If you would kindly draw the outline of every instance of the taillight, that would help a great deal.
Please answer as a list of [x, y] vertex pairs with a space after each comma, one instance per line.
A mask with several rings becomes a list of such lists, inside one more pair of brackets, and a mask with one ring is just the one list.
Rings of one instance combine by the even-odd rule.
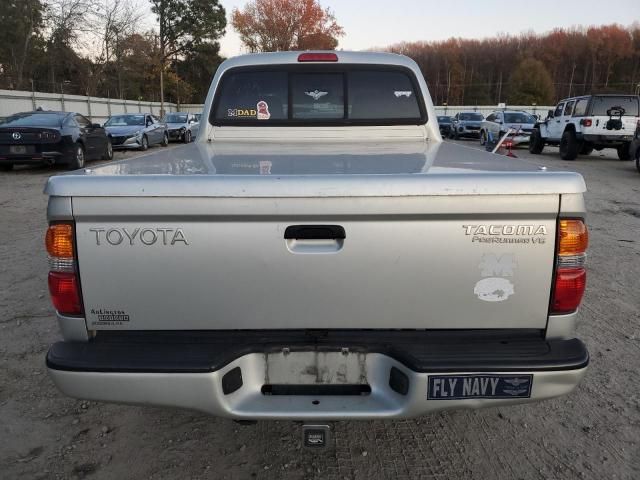
[[592, 119], [588, 118], [586, 118], [580, 120], [580, 124], [583, 126], [588, 127], [592, 126]]
[[46, 248], [49, 256], [49, 264], [50, 270], [48, 278], [48, 285], [53, 305], [60, 314], [67, 315], [81, 315], [83, 311], [75, 254], [74, 235], [74, 227], [72, 223], [56, 223], [49, 226], [45, 239]]
[[337, 62], [338, 58], [337, 54], [333, 53], [301, 53], [298, 57], [298, 62]]
[[586, 252], [588, 245], [588, 233], [584, 221], [580, 219], [560, 219], [558, 225], [558, 238], [557, 259], [551, 308], [551, 314], [565, 314], [574, 312], [578, 307], [582, 299], [586, 285], [586, 272], [585, 268]]
[[79, 293], [79, 287], [76, 274], [74, 273], [57, 272], [51, 271], [48, 278], [49, 289], [53, 304], [56, 310], [61, 314], [74, 315], [82, 314], [82, 306]]

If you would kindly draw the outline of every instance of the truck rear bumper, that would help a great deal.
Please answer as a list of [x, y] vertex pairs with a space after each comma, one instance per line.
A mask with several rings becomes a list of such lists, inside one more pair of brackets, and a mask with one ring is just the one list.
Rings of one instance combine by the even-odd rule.
[[589, 354], [578, 339], [548, 341], [526, 337], [506, 340], [496, 337], [465, 340], [457, 335], [413, 333], [415, 342], [404, 332], [387, 332], [388, 344], [379, 338], [372, 342], [371, 332], [360, 333], [361, 341], [342, 334], [320, 341], [286, 339], [276, 344], [275, 337], [263, 336], [260, 344], [250, 332], [245, 343], [222, 347], [226, 354], [212, 353], [223, 342], [161, 342], [157, 340], [142, 344], [135, 341], [120, 342], [58, 343], [48, 353], [47, 366], [56, 386], [67, 395], [90, 400], [185, 408], [236, 419], [321, 419], [328, 420], [414, 417], [441, 410], [516, 404], [548, 399], [569, 393], [578, 385], [586, 370]]

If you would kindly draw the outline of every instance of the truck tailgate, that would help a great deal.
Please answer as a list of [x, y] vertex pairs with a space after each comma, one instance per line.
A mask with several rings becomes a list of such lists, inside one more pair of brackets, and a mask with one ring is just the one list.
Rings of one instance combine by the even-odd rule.
[[95, 330], [106, 329], [154, 330], [221, 329], [415, 328], [419, 329], [542, 328], [546, 326], [554, 256], [556, 224], [560, 198], [559, 194], [507, 195], [471, 195], [397, 196], [215, 198], [191, 197], [73, 197], [80, 277], [88, 328]]

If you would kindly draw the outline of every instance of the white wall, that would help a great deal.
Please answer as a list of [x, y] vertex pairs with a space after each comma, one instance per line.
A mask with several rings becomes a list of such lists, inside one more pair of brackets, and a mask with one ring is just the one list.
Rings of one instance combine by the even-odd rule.
[[[103, 123], [111, 115], [122, 113], [133, 113], [148, 112], [156, 115], [160, 114], [160, 102], [152, 102], [125, 100], [62, 94], [7, 90], [0, 90], [0, 118], [6, 117], [14, 113], [30, 111], [40, 107], [46, 110], [77, 112], [86, 116], [96, 123]], [[202, 105], [182, 104], [180, 110], [194, 113], [202, 112]], [[165, 109], [168, 113], [177, 111], [177, 106], [172, 103], [165, 103]]]

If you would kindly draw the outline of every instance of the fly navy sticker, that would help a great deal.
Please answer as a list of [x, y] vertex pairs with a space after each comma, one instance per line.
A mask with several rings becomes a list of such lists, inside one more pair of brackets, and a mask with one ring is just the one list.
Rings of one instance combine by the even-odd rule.
[[479, 374], [473, 375], [429, 376], [427, 400], [458, 400], [479, 398], [488, 399], [530, 398], [533, 375], [501, 375]]

